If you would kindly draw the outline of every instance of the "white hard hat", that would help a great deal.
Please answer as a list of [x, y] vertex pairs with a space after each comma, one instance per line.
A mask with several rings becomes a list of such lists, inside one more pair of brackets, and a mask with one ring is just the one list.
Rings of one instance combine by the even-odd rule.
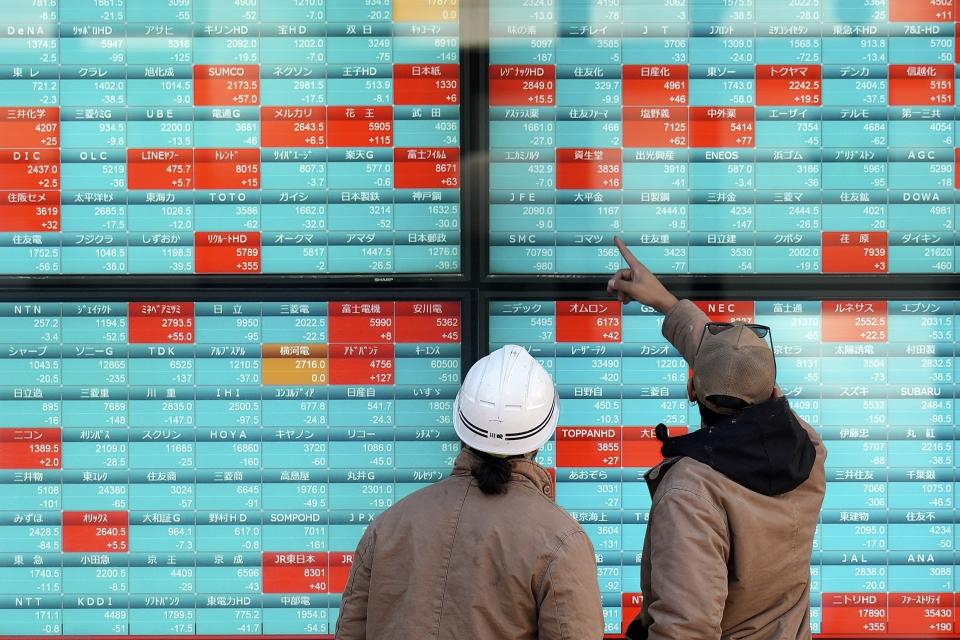
[[481, 359], [471, 367], [464, 380], [454, 403], [454, 424], [456, 433], [467, 446], [488, 453], [502, 455], [522, 455], [538, 449], [552, 437], [557, 426], [559, 413], [558, 395], [550, 375], [524, 348], [516, 345], [507, 345]]

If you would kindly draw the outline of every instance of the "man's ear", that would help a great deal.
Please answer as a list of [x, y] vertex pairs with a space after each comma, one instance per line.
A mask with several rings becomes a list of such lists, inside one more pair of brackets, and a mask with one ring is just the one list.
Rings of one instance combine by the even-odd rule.
[[689, 378], [687, 384], [687, 390], [688, 398], [690, 402], [696, 402], [698, 398], [696, 390], [694, 387], [692, 378]]

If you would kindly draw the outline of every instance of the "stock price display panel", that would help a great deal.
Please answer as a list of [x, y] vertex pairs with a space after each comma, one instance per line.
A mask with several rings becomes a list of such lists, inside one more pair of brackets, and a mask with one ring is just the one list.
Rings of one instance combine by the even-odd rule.
[[[959, 638], [960, 582], [956, 567], [960, 536], [955, 505], [960, 498], [955, 445], [960, 413], [956, 404], [958, 303], [927, 301], [844, 300], [826, 302], [768, 301], [698, 302], [714, 321], [751, 320], [770, 326], [777, 354], [779, 383], [795, 411], [821, 432], [828, 450], [828, 486], [811, 567], [813, 633], [821, 637]], [[562, 400], [557, 438], [541, 451], [542, 463], [556, 468], [558, 502], [575, 516], [591, 537], [597, 553], [607, 633], [619, 633], [640, 611], [640, 557], [651, 500], [641, 475], [661, 460], [653, 427], [662, 421], [675, 436], [699, 426], [699, 412], [686, 398], [687, 363], [661, 336], [662, 317], [650, 308], [604, 301], [491, 301], [490, 306], [490, 349], [511, 342], [527, 346], [553, 374]]]
[[494, 274], [608, 273], [621, 265], [609, 239], [623, 234], [642, 260], [660, 273], [956, 273], [956, 30], [956, 0], [644, 0], [490, 0], [490, 264]]
[[4, 0], [0, 30], [0, 274], [456, 273], [460, 271], [459, 0]]
[[331, 635], [356, 544], [369, 521], [404, 495], [446, 476], [459, 449], [452, 427], [452, 404], [461, 375], [461, 312], [459, 302], [242, 302], [0, 303], [0, 323], [5, 337], [0, 363], [0, 483], [4, 497], [0, 517], [0, 636], [85, 635]]

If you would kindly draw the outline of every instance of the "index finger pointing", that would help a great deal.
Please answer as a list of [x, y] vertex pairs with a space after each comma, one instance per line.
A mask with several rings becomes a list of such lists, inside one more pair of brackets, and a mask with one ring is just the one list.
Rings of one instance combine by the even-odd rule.
[[641, 263], [623, 241], [620, 237], [615, 237], [614, 242], [623, 257], [631, 269], [640, 267]]

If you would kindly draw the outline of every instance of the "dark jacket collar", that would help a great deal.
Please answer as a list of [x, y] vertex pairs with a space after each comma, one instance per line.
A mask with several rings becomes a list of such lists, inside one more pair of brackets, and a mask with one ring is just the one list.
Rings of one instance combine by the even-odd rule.
[[661, 450], [666, 461], [646, 475], [652, 492], [670, 466], [683, 457], [689, 457], [709, 466], [730, 479], [752, 491], [769, 496], [776, 496], [793, 490], [808, 479], [816, 458], [816, 449], [810, 438], [789, 406], [786, 398], [780, 397], [748, 408], [741, 412], [685, 436], [669, 437], [665, 426], [657, 425], [657, 436], [663, 444]]

